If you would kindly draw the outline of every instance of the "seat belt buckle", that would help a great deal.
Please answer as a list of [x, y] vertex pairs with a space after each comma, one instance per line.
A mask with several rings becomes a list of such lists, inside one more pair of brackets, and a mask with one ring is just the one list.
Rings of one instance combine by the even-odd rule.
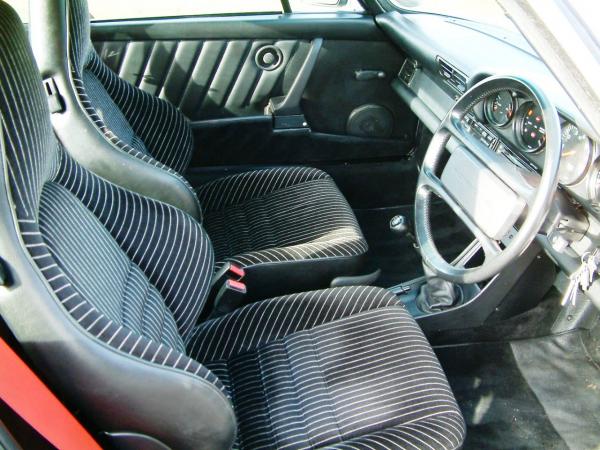
[[211, 291], [220, 288], [227, 280], [231, 279], [235, 281], [241, 281], [245, 276], [245, 272], [243, 268], [227, 261], [217, 272], [214, 276], [211, 285]]
[[245, 276], [245, 271], [243, 268], [231, 263], [228, 263], [228, 272], [229, 278], [234, 280], [235, 281], [242, 281]]
[[219, 290], [215, 298], [213, 311], [210, 318], [215, 318], [233, 311], [243, 304], [244, 297], [247, 292], [247, 287], [243, 282], [230, 279], [228, 279], [223, 284]]

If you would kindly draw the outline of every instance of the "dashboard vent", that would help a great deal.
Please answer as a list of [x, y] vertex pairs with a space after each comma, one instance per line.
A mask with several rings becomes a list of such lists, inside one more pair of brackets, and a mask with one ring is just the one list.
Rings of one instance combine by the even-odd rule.
[[465, 92], [467, 87], [467, 76], [452, 65], [442, 58], [438, 56], [436, 59], [438, 63], [438, 72], [442, 79], [455, 90], [461, 94]]

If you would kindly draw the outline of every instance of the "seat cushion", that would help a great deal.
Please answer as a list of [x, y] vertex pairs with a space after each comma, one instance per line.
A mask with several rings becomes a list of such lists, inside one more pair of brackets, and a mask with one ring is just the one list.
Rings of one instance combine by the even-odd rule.
[[[297, 290], [327, 287], [332, 279], [341, 275], [352, 275], [360, 268], [361, 257], [368, 248], [351, 208], [329, 175], [319, 169], [299, 167], [290, 167], [252, 171], [216, 180], [201, 187], [197, 193], [204, 212], [204, 226], [211, 238], [218, 267], [227, 261], [235, 263], [247, 269], [249, 286], [253, 288], [255, 296], [263, 298], [289, 292], [285, 288], [285, 280]], [[278, 290], [268, 289], [268, 286], [280, 288]]]
[[464, 422], [437, 358], [414, 320], [391, 292], [371, 287], [350, 287], [295, 294], [250, 305], [222, 318], [205, 323], [198, 327], [188, 343], [188, 354], [208, 367], [224, 384], [232, 400], [238, 421], [237, 445], [241, 448], [313, 448], [327, 446], [342, 448], [459, 448], [465, 435]]

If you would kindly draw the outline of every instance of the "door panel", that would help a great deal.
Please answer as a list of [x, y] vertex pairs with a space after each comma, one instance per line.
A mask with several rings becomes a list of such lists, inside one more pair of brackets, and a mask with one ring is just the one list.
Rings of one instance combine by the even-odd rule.
[[[95, 42], [96, 49], [107, 65], [124, 79], [150, 93], [173, 103], [192, 121], [208, 119], [261, 115], [270, 98], [285, 95], [296, 71], [306, 57], [310, 42], [298, 40], [169, 40], [147, 41], [113, 41]], [[259, 50], [273, 46], [281, 52], [281, 63], [271, 70], [262, 70], [255, 61]]]
[[[312, 74], [302, 100], [302, 108], [313, 131], [341, 135], [348, 134], [348, 122], [354, 112], [364, 106], [373, 105], [382, 108], [391, 115], [393, 127], [390, 134], [380, 137], [389, 138], [413, 139], [416, 124], [413, 113], [402, 103], [391, 89], [390, 84], [400, 69], [405, 58], [390, 43], [380, 41], [326, 40], [319, 55], [319, 59]], [[361, 81], [357, 79], [356, 73], [364, 70], [380, 72], [385, 76]]]
[[[97, 22], [92, 25], [93, 42], [104, 61], [123, 78], [149, 92], [173, 103], [192, 121], [196, 150], [187, 177], [195, 186], [217, 176], [257, 167], [291, 164], [304, 164], [325, 169], [332, 174], [352, 204], [362, 207], [392, 205], [405, 202], [412, 194], [403, 190], [406, 185], [412, 190], [417, 178], [411, 157], [415, 142], [417, 119], [390, 88], [405, 58], [380, 31], [371, 17], [354, 14], [293, 14], [234, 17], [215, 17]], [[269, 100], [289, 93], [310, 53], [311, 46], [319, 38], [324, 40], [298, 106], [308, 126], [281, 130], [274, 119], [264, 112]], [[281, 55], [281, 63], [271, 71], [257, 65], [259, 50], [273, 45]], [[362, 81], [356, 76], [361, 70], [383, 74]], [[396, 184], [396, 180], [402, 180], [398, 196], [389, 187]], [[371, 184], [366, 174], [373, 171], [377, 174]]]

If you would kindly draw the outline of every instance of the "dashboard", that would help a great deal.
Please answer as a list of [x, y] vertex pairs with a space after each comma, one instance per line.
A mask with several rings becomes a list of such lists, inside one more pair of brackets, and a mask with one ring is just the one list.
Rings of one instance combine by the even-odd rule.
[[[407, 56], [392, 86], [394, 90], [420, 120], [425, 127], [434, 133], [460, 96], [477, 83], [491, 76], [517, 77], [542, 90], [558, 111], [561, 129], [561, 159], [559, 167], [559, 185], [544, 226], [536, 239], [565, 274], [570, 274], [579, 268], [584, 255], [600, 247], [600, 139], [555, 77], [521, 35], [495, 27], [433, 14], [389, 12], [375, 17], [380, 28]], [[544, 164], [546, 137], [546, 129], [539, 105], [534, 100], [519, 92], [505, 91], [490, 92], [488, 97], [474, 106], [463, 118], [462, 127], [484, 145], [519, 168], [518, 172], [533, 175], [526, 180], [537, 180]], [[600, 309], [600, 283], [594, 283], [587, 294]], [[461, 142], [451, 137], [445, 147], [451, 152], [461, 147]], [[569, 283], [565, 275], [562, 282]]]
[[[545, 126], [540, 108], [534, 99], [524, 97], [515, 92], [505, 90], [491, 95], [482, 102], [474, 106], [473, 112], [465, 117], [464, 124], [467, 130], [478, 137], [480, 141], [489, 148], [506, 156], [519, 166], [528, 170], [539, 171], [543, 164], [546, 136]], [[564, 187], [575, 186], [585, 181], [589, 198], [594, 199], [598, 197], [598, 170], [592, 167], [597, 156], [597, 146], [583, 130], [567, 118], [560, 116], [561, 127], [562, 152], [559, 173], [559, 183]]]
[[[392, 12], [375, 17], [382, 30], [408, 55], [396, 79], [392, 84], [395, 90], [430, 131], [434, 132], [457, 98], [476, 83], [492, 75], [515, 76], [526, 80], [544, 91], [557, 108], [561, 119], [562, 151], [559, 182], [561, 191], [567, 193], [570, 201], [600, 222], [600, 144], [600, 137], [594, 135], [590, 126], [557, 80], [522, 37], [492, 26], [430, 14], [403, 14]], [[539, 173], [544, 162], [545, 130], [539, 107], [534, 100], [515, 92], [504, 91], [494, 93], [474, 107], [472, 112], [466, 116], [464, 126], [486, 146], [503, 155], [525, 170]]]

